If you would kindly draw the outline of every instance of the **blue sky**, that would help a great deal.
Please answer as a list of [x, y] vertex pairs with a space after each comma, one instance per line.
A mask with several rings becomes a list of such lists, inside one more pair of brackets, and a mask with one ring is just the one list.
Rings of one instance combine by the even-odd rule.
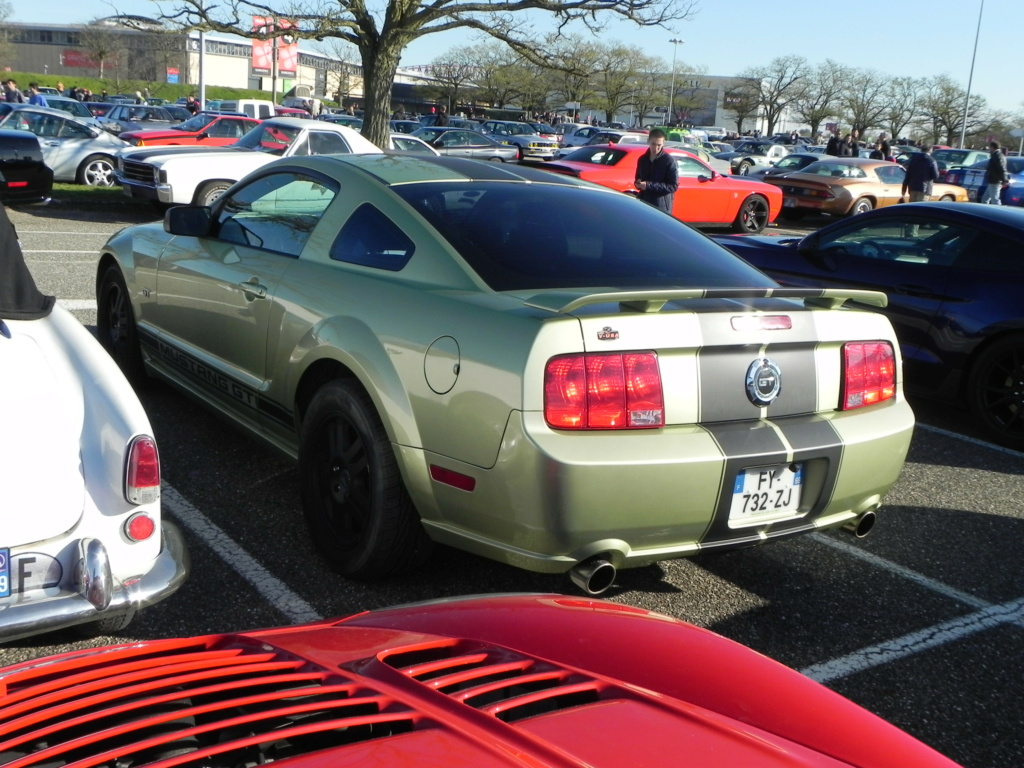
[[[671, 30], [643, 28], [624, 23], [611, 24], [601, 39], [628, 43], [671, 63], [673, 52], [672, 37], [686, 41], [676, 47], [680, 73], [684, 64], [702, 68], [710, 75], [734, 75], [748, 67], [766, 64], [777, 56], [800, 54], [813, 64], [832, 58], [840, 63], [913, 78], [945, 74], [967, 87], [980, 9], [984, 3], [971, 92], [985, 96], [990, 106], [1024, 114], [1024, 44], [1015, 41], [1024, 26], [1024, 0], [854, 0], [850, 2], [782, 3], [763, 0], [733, 0], [729, 4], [698, 0], [703, 7], [692, 20], [676, 24]], [[82, 23], [118, 12], [156, 16], [157, 2], [139, 0], [14, 0], [12, 21], [41, 22], [57, 18], [69, 23]], [[452, 48], [473, 42], [464, 31], [427, 36], [411, 44], [402, 60], [403, 65], [425, 64]], [[287, 6], [284, 0], [266, 0], [266, 5]], [[173, 8], [173, 1], [161, 3], [166, 8]]]

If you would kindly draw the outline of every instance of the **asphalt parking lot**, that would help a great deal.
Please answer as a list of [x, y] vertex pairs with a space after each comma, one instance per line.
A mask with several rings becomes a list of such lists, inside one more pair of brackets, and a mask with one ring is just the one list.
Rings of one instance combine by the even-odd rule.
[[[873, 535], [861, 541], [841, 532], [818, 534], [752, 549], [667, 562], [620, 573], [607, 598], [673, 615], [730, 637], [814, 677], [970, 768], [1024, 766], [1024, 575], [1020, 555], [1024, 539], [1024, 455], [977, 441], [964, 414], [914, 401], [919, 424], [903, 475], [886, 500]], [[533, 574], [440, 547], [422, 571], [377, 585], [350, 582], [329, 572], [313, 550], [298, 508], [297, 474], [290, 464], [241, 436], [167, 387], [154, 383], [141, 393], [159, 441], [164, 475], [164, 510], [185, 529], [193, 560], [193, 576], [177, 595], [145, 612], [121, 636], [83, 641], [70, 632], [20, 641], [0, 648], [0, 664], [105, 642], [257, 628], [448, 595], [502, 592], [575, 592], [567, 577]], [[98, 247], [122, 225], [153, 218], [149, 209], [132, 216], [64, 210], [57, 204], [11, 209], [28, 262], [42, 291], [54, 294], [87, 325], [95, 325], [94, 266]], [[803, 222], [793, 233], [806, 232], [815, 222]]]

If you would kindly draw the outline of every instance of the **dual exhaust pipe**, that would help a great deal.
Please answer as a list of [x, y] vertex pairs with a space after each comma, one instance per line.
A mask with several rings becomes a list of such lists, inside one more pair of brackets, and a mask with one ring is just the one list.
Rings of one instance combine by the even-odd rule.
[[[588, 595], [600, 595], [609, 589], [614, 583], [617, 573], [616, 567], [606, 559], [591, 559], [578, 564], [570, 570], [570, 577], [574, 584]], [[857, 538], [864, 538], [872, 531], [877, 519], [876, 511], [869, 510], [845, 524], [842, 528]]]

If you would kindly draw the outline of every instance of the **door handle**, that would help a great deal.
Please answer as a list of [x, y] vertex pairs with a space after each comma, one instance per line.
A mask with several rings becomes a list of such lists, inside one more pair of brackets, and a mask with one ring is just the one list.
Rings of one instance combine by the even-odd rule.
[[267, 294], [267, 288], [260, 283], [258, 277], [254, 276], [248, 280], [239, 284], [242, 291], [250, 300], [266, 298]]

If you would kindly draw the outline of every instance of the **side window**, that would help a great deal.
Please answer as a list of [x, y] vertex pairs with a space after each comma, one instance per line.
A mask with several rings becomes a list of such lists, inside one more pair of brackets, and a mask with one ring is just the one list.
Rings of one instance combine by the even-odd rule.
[[903, 168], [899, 166], [879, 166], [876, 170], [878, 176], [884, 183], [891, 184], [902, 184], [903, 180], [905, 176], [905, 172]]
[[218, 213], [218, 235], [221, 240], [264, 250], [274, 251], [290, 256], [297, 257], [326, 209], [337, 193], [337, 189], [317, 179], [291, 172], [286, 172], [260, 177], [225, 199]]
[[301, 154], [309, 154], [313, 155], [326, 154], [349, 154], [351, 151], [341, 134], [311, 131], [308, 136], [307, 151]]
[[414, 251], [414, 244], [388, 217], [373, 206], [367, 203], [356, 209], [342, 228], [331, 248], [330, 258], [338, 261], [392, 271], [399, 271], [407, 264]]
[[695, 178], [701, 175], [707, 175], [707, 171], [704, 166], [692, 158], [680, 155], [674, 155], [676, 160], [679, 177]]
[[960, 250], [953, 264], [957, 268], [989, 272], [1018, 275], [1024, 274], [1024, 258], [1018, 245], [1005, 237], [989, 232], [979, 232], [973, 240]]
[[86, 128], [70, 120], [62, 120], [59, 135], [60, 138], [86, 139], [92, 139], [92, 134]]

